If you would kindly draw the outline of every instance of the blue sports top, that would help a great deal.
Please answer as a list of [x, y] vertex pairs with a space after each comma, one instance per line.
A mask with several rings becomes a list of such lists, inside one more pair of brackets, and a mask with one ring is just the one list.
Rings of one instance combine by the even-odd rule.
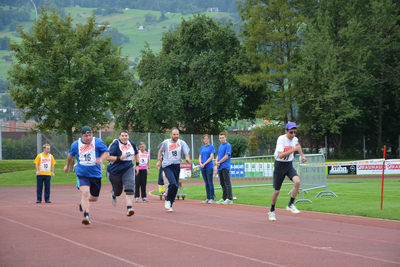
[[[205, 145], [201, 147], [199, 155], [201, 156], [201, 159], [203, 165], [209, 158], [212, 153], [215, 155], [216, 153], [214, 145], [210, 144], [209, 145]], [[200, 169], [202, 170], [206, 170], [213, 169], [213, 161], [211, 160], [210, 162], [205, 165], [204, 169]]]
[[[101, 178], [101, 169], [100, 165], [96, 164], [86, 164], [81, 164], [81, 159], [91, 153], [90, 152], [86, 154], [82, 149], [82, 153], [79, 153], [79, 142], [84, 145], [89, 146], [85, 143], [79, 137], [79, 140], [74, 141], [70, 148], [68, 154], [74, 157], [77, 155], [77, 166], [75, 172], [77, 176]], [[88, 158], [88, 162], [92, 162], [99, 158], [105, 152], [109, 151], [107, 147], [102, 140], [94, 137], [90, 145], [92, 145], [94, 141], [95, 159]]]
[[134, 166], [132, 159], [138, 152], [135, 142], [134, 142], [130, 140], [125, 144], [122, 143], [120, 139], [117, 139], [113, 141], [109, 147], [110, 155], [113, 156], [121, 156], [123, 152], [123, 150], [127, 157], [127, 158], [118, 162], [114, 161], [109, 163], [107, 167], [107, 172], [114, 175], [121, 175]]
[[231, 165], [231, 156], [232, 148], [230, 144], [231, 143], [225, 142], [227, 143], [221, 144], [219, 145], [218, 152], [218, 160], [220, 161], [225, 155], [229, 155], [228, 159], [219, 166], [218, 170], [227, 169], [229, 169], [230, 171]]

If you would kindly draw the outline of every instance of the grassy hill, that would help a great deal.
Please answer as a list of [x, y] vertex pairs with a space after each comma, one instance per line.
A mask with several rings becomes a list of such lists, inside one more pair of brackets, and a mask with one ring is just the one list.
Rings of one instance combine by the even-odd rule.
[[[123, 56], [128, 56], [131, 61], [140, 56], [140, 51], [143, 49], [145, 41], [149, 43], [152, 50], [158, 53], [161, 49], [161, 40], [162, 34], [172, 27], [177, 27], [183, 18], [187, 19], [193, 15], [186, 15], [184, 16], [179, 13], [170, 13], [164, 15], [169, 19], [158, 23], [154, 23], [149, 25], [145, 24], [145, 14], [150, 13], [159, 18], [162, 13], [158, 11], [140, 10], [130, 9], [132, 10], [123, 10], [123, 14], [115, 13], [105, 16], [97, 15], [96, 20], [98, 23], [109, 22], [112, 28], [116, 28], [122, 34], [129, 36], [129, 42], [122, 45], [122, 52]], [[66, 12], [71, 14], [74, 21], [74, 23], [86, 23], [87, 19], [92, 13], [95, 8], [78, 8], [70, 7], [65, 9]], [[11, 51], [0, 50], [0, 75], [1, 79], [6, 79], [8, 70], [12, 63], [5, 61], [2, 57], [6, 55], [10, 55]], [[207, 12], [204, 14], [217, 19], [235, 19], [229, 13], [217, 12], [213, 13]], [[9, 24], [0, 31], [0, 37], [8, 36], [13, 41], [20, 42], [21, 39], [13, 36], [9, 29]], [[34, 22], [25, 22], [21, 25], [27, 30], [32, 26]], [[141, 25], [145, 26], [147, 30], [136, 30]], [[31, 14], [32, 19], [36, 18], [33, 10]], [[82, 17], [76, 17], [79, 13]], [[167, 29], [161, 29], [164, 25]]]

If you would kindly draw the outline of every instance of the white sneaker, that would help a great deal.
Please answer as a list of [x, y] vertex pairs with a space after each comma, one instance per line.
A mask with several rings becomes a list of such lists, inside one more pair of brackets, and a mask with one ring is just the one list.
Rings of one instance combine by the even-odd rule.
[[134, 215], [134, 210], [132, 209], [128, 209], [127, 212], [127, 216], [129, 216], [129, 217], [133, 215]]
[[269, 217], [269, 220], [272, 221], [276, 221], [275, 212], [273, 211], [268, 213]]
[[173, 212], [172, 206], [169, 210], [168, 208], [168, 212]]
[[207, 199], [201, 202], [204, 204], [205, 204], [209, 203], [209, 199]]
[[138, 196], [136, 199], [135, 197], [135, 202], [138, 202], [139, 200]]
[[291, 212], [297, 214], [301, 212], [293, 205], [295, 204], [291, 204], [291, 205], [286, 207], [286, 210], [291, 211]]
[[115, 206], [117, 205], [117, 201], [116, 197], [112, 196], [114, 195], [112, 193], [111, 196], [112, 205]]
[[170, 201], [165, 201], [165, 207], [167, 210], [171, 209], [171, 205]]
[[212, 204], [215, 203], [213, 199], [210, 199], [208, 202], [208, 204]]

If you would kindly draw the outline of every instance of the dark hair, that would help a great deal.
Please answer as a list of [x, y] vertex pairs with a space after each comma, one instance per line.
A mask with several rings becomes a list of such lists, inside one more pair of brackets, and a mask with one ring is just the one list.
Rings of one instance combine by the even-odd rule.
[[221, 133], [218, 134], [220, 135], [224, 135], [226, 138], [226, 136], [225, 132], [221, 132]]
[[173, 127], [170, 132], [172, 133], [175, 129], [176, 130], [179, 132], [178, 128], [177, 127]]
[[139, 146], [142, 145], [146, 146], [147, 145], [143, 142], [140, 142]]
[[119, 135], [123, 134], [121, 133], [125, 133], [129, 134], [128, 131], [129, 130], [123, 129], [119, 132]]
[[208, 134], [204, 134], [203, 136], [203, 140], [206, 136], [207, 137], [210, 139], [210, 136]]

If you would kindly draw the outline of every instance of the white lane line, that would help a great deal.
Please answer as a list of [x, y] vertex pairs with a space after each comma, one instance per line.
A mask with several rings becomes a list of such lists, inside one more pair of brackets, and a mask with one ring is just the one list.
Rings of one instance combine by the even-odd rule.
[[49, 232], [32, 226], [21, 223], [11, 219], [0, 216], [1, 219], [7, 220], [13, 223], [18, 224], [25, 227], [44, 233], [63, 240], [71, 243], [78, 246], [91, 250], [109, 257], [111, 257], [120, 261], [136, 266], [140, 267], [144, 267], [144, 266], [127, 260], [108, 253], [106, 252], [101, 251], [83, 244], [79, 243], [76, 242], [66, 238]]
[[[283, 240], [280, 240], [275, 238], [271, 238], [235, 231], [219, 228], [195, 224], [186, 222], [179, 221], [144, 215], [136, 215], [138, 216], [152, 219], [156, 220], [160, 220], [185, 225], [213, 230], [222, 232], [226, 232], [232, 234], [236, 234], [250, 237], [255, 238], [269, 240], [276, 242], [287, 243], [285, 244], [295, 245], [312, 249], [316, 249], [317, 247], [310, 245]], [[395, 264], [400, 265], [400, 262], [395, 262], [388, 260], [377, 258], [362, 255], [349, 252], [341, 251], [329, 248], [325, 250], [328, 251], [354, 256], [373, 260], [386, 262]], [[91, 208], [113, 212], [119, 213], [121, 212], [106, 209], [97, 207], [93, 207]], [[126, 229], [137, 232], [136, 230], [118, 226], [114, 226], [116, 227]], [[147, 234], [146, 232], [142, 232], [138, 232]], [[107, 223], [99, 222], [108, 225]]]

